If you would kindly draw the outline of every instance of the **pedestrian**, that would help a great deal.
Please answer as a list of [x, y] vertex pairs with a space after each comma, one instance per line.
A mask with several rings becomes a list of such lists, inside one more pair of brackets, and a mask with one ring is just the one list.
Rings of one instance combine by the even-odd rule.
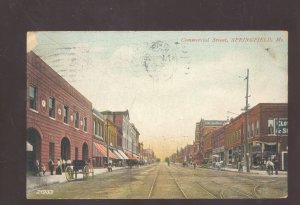
[[278, 175], [279, 163], [278, 157], [276, 156], [273, 160], [274, 168], [275, 171], [275, 175]]
[[40, 173], [40, 167], [39, 160], [36, 160], [35, 165], [35, 175], [37, 176], [41, 176]]
[[48, 166], [50, 171], [50, 174], [53, 175], [54, 167], [54, 163], [51, 158], [50, 158], [48, 162]]
[[195, 170], [196, 168], [196, 162], [194, 160], [193, 164]]
[[65, 172], [66, 164], [66, 162], [63, 158], [62, 163], [62, 172]]
[[268, 160], [266, 163], [266, 165], [267, 171], [269, 175], [272, 174], [273, 175], [274, 166], [273, 162], [269, 159]]
[[46, 168], [44, 164], [43, 163], [41, 168], [43, 173], [43, 176], [45, 176]]
[[62, 173], [61, 162], [62, 161], [58, 159], [57, 164], [56, 171], [56, 175], [61, 175]]
[[112, 172], [112, 164], [110, 163], [108, 163], [108, 172]]

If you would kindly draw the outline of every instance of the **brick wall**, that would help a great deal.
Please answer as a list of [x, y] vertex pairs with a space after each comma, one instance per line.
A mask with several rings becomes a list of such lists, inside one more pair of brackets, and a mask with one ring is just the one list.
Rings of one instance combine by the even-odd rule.
[[[27, 119], [27, 128], [33, 128], [38, 131], [41, 138], [41, 163], [47, 164], [49, 157], [49, 143], [52, 142], [55, 144], [54, 159], [55, 161], [61, 157], [61, 141], [65, 136], [70, 142], [70, 153], [71, 159], [75, 159], [75, 147], [78, 147], [78, 158], [82, 159], [82, 147], [85, 142], [88, 146], [88, 158], [91, 158], [92, 154], [92, 131], [93, 127], [92, 114], [92, 103], [88, 100], [69, 84], [60, 76], [36, 55], [31, 51], [27, 56], [27, 103], [26, 107]], [[31, 109], [29, 103], [29, 87], [31, 84], [37, 87], [37, 107], [36, 111]], [[49, 117], [49, 97], [51, 96], [55, 97], [55, 118], [53, 119]], [[63, 117], [63, 109], [65, 104], [69, 107], [69, 122], [65, 125]], [[75, 128], [74, 116], [75, 112], [79, 112], [79, 127]], [[84, 118], [87, 118], [87, 130], [84, 132]], [[45, 106], [42, 105], [42, 101], [46, 102]], [[73, 121], [71, 120], [71, 116], [73, 116]]]

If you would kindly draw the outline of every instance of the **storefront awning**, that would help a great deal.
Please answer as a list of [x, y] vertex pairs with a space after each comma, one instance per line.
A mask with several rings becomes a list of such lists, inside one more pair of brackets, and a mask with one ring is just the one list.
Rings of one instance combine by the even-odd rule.
[[117, 150], [114, 149], [113, 152], [118, 158], [119, 159], [124, 160], [124, 158], [119, 154]]
[[117, 150], [120, 155], [125, 159], [129, 159], [125, 153], [121, 150], [117, 149], [119, 150]]
[[[98, 151], [100, 155], [100, 156], [105, 157], [107, 157], [107, 148], [103, 145], [99, 143], [95, 143], [94, 141], [94, 145], [95, 147]], [[114, 153], [109, 150], [109, 158], [115, 159], [119, 159], [118, 158], [117, 155], [116, 157]]]
[[129, 159], [138, 160], [139, 158], [137, 155], [131, 152], [127, 151], [125, 151], [126, 154]]

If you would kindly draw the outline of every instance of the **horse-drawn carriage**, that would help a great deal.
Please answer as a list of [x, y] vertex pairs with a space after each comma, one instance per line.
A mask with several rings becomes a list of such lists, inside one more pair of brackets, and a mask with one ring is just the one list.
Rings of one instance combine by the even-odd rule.
[[83, 179], [86, 180], [89, 176], [90, 172], [94, 177], [94, 172], [93, 168], [88, 166], [88, 163], [84, 160], [73, 160], [71, 164], [67, 166], [65, 170], [65, 174], [67, 181], [77, 180], [77, 174], [81, 174], [83, 175]]

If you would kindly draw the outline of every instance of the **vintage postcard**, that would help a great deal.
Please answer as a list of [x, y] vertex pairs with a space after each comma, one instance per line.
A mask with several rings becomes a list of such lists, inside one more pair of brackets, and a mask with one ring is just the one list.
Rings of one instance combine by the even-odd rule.
[[49, 32], [27, 32], [26, 105], [26, 126], [27, 130], [26, 143], [26, 187], [27, 199], [275, 199], [288, 197], [288, 31], [121, 31]]

